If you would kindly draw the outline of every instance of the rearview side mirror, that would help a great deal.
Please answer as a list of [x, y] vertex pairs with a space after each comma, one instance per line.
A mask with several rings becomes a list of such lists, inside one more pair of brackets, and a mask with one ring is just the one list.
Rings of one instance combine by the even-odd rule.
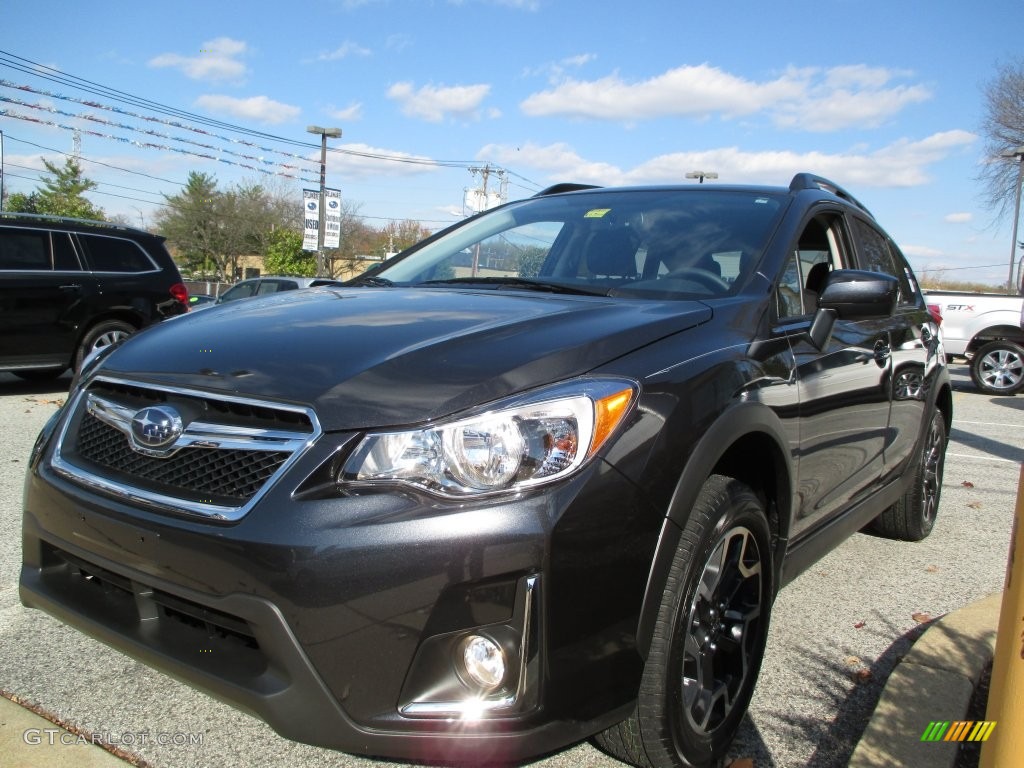
[[819, 351], [827, 345], [836, 319], [852, 319], [888, 317], [894, 313], [898, 296], [899, 283], [895, 277], [877, 272], [844, 269], [829, 272], [818, 299], [818, 308], [811, 327], [808, 332], [811, 342]]

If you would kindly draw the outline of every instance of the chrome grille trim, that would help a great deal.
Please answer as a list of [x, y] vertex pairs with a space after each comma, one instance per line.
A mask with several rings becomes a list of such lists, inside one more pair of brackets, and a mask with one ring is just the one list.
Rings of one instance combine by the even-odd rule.
[[[258, 428], [251, 428], [195, 421], [188, 425], [181, 436], [167, 449], [150, 453], [166, 457], [185, 447], [194, 446], [203, 448], [293, 452], [301, 447], [308, 438], [308, 434]], [[86, 399], [86, 411], [131, 438], [131, 421], [136, 411], [88, 392]]]
[[[323, 433], [313, 409], [301, 406], [100, 375], [77, 393], [68, 407], [68, 415], [61, 427], [51, 460], [51, 466], [58, 475], [76, 484], [111, 495], [127, 503], [163, 511], [234, 523], [244, 517], [252, 508]], [[193, 501], [120, 482], [77, 465], [64, 457], [64, 448], [70, 425], [81, 421], [87, 413], [121, 432], [130, 442], [131, 422], [136, 410], [90, 392], [88, 387], [97, 382], [102, 382], [202, 400], [228, 402], [271, 411], [301, 414], [308, 419], [312, 431], [290, 431], [197, 421], [191, 422], [166, 455], [170, 456], [183, 448], [205, 449], [215, 454], [220, 450], [266, 451], [287, 452], [291, 454], [253, 496], [238, 506]]]

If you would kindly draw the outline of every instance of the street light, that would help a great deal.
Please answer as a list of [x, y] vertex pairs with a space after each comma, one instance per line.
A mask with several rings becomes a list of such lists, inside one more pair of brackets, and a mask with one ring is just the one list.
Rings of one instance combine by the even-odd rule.
[[1016, 158], [1018, 162], [1018, 174], [1015, 193], [1015, 209], [1012, 229], [1012, 233], [1007, 290], [1009, 294], [1015, 293], [1014, 277], [1015, 257], [1017, 245], [1017, 237], [1021, 200], [1021, 188], [1024, 181], [1024, 146], [1018, 146], [1017, 148], [1001, 153], [1002, 157], [1010, 159]]
[[705, 179], [718, 179], [718, 172], [706, 172], [698, 170], [685, 173], [685, 177], [688, 179], [699, 179], [699, 183], [703, 183]]
[[327, 137], [340, 138], [342, 134], [342, 128], [324, 128], [319, 126], [311, 125], [306, 127], [307, 132], [321, 135], [321, 150], [319, 196], [318, 209], [319, 213], [317, 263], [317, 277], [327, 277], [324, 249], [324, 218], [325, 214], [324, 207]]

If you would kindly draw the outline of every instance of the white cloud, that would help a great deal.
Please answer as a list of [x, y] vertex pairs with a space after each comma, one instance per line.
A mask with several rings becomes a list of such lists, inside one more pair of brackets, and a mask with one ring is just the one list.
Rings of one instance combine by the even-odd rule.
[[236, 118], [244, 119], [271, 124], [279, 124], [297, 119], [301, 112], [301, 108], [272, 100], [265, 96], [258, 96], [247, 98], [236, 98], [224, 95], [213, 94], [199, 96], [195, 104], [213, 113], [226, 114]]
[[168, 67], [177, 69], [190, 78], [198, 80], [221, 81], [241, 81], [247, 73], [247, 66], [237, 59], [248, 51], [245, 42], [226, 37], [220, 37], [202, 43], [197, 56], [185, 56], [175, 53], [163, 53], [149, 60], [148, 66], [160, 68]]
[[559, 143], [543, 146], [529, 144], [519, 147], [488, 145], [480, 150], [477, 157], [519, 168], [532, 168], [546, 175], [549, 181], [576, 181], [605, 185], [663, 183], [685, 183], [685, 173], [698, 168], [719, 173], [719, 183], [758, 183], [784, 185], [798, 172], [809, 171], [839, 181], [846, 187], [907, 187], [925, 184], [929, 179], [928, 166], [943, 159], [950, 153], [973, 142], [977, 137], [965, 131], [951, 131], [935, 134], [918, 141], [902, 140], [873, 151], [860, 150], [842, 153], [778, 151], [747, 152], [733, 146], [701, 151], [672, 153], [653, 157], [632, 168], [622, 168], [607, 163], [591, 161], [581, 156], [567, 144]]
[[363, 116], [363, 104], [358, 103], [353, 103], [346, 107], [341, 109], [331, 109], [327, 110], [327, 114], [335, 120], [345, 122], [361, 120]]
[[[432, 164], [430, 157], [374, 147], [363, 143], [348, 143], [334, 147], [336, 151], [328, 153], [328, 163], [331, 174], [338, 173], [344, 179], [379, 178], [383, 176], [401, 177], [438, 171], [438, 166]], [[321, 153], [317, 150], [308, 154], [307, 159], [319, 163]]]
[[358, 56], [365, 57], [371, 54], [370, 50], [352, 41], [345, 41], [337, 48], [332, 51], [319, 54], [316, 59], [319, 61], [334, 61], [346, 58], [350, 56]]
[[946, 215], [943, 220], [949, 223], [967, 223], [971, 221], [973, 217], [973, 214], [969, 212], [955, 212]]
[[520, 104], [524, 112], [532, 116], [562, 116], [620, 120], [633, 120], [671, 115], [704, 115], [717, 112], [729, 117], [754, 113], [781, 99], [792, 99], [801, 92], [800, 85], [787, 77], [760, 84], [736, 77], [717, 68], [703, 64], [676, 68], [640, 83], [627, 83], [616, 74], [590, 81], [569, 79], [552, 89], [531, 95]]
[[404, 33], [396, 33], [388, 36], [385, 41], [385, 48], [390, 51], [400, 52], [412, 45], [413, 41], [412, 37], [408, 34]]
[[669, 116], [734, 118], [763, 112], [771, 116], [779, 126], [814, 131], [830, 131], [849, 126], [875, 127], [907, 106], [931, 98], [930, 90], [920, 85], [893, 85], [891, 81], [907, 73], [859, 65], [838, 67], [826, 70], [811, 68], [790, 68], [776, 78], [757, 82], [706, 64], [679, 67], [643, 81], [629, 83], [616, 74], [594, 80], [564, 78], [554, 87], [528, 96], [519, 106], [529, 116], [557, 116], [633, 122], [639, 120]]
[[585, 53], [563, 58], [558, 61], [541, 64], [537, 66], [524, 68], [523, 75], [527, 77], [542, 75], [547, 77], [551, 83], [557, 84], [565, 78], [566, 71], [570, 69], [577, 69], [596, 59], [596, 54], [590, 53]]
[[391, 86], [387, 92], [388, 98], [398, 102], [404, 114], [431, 122], [441, 122], [447, 117], [466, 119], [479, 119], [481, 104], [490, 91], [490, 86], [485, 84], [458, 86], [440, 86], [426, 85], [416, 90], [411, 82], [400, 82]]

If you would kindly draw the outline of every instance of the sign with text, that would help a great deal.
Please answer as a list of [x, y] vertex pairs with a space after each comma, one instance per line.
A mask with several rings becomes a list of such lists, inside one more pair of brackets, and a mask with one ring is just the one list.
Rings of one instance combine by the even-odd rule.
[[318, 251], [319, 215], [319, 193], [315, 190], [303, 189], [303, 217], [304, 223], [303, 230], [304, 234], [302, 248], [307, 251]]
[[339, 189], [325, 189], [324, 248], [338, 248], [340, 244], [341, 224], [341, 194]]

